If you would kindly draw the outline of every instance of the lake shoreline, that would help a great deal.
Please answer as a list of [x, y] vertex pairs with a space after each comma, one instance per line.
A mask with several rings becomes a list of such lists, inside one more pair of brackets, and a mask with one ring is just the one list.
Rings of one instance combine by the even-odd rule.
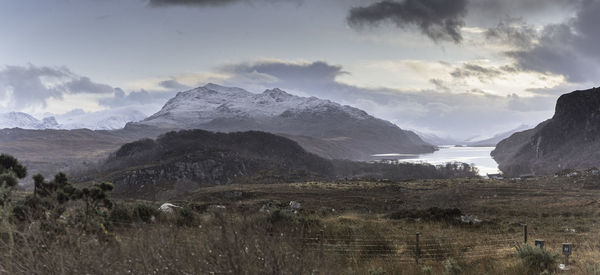
[[397, 160], [401, 162], [418, 163], [428, 163], [434, 165], [444, 164], [450, 162], [459, 162], [471, 164], [478, 168], [480, 175], [484, 176], [488, 174], [492, 174], [499, 173], [498, 165], [490, 154], [495, 148], [491, 146], [486, 147], [482, 146], [466, 146], [444, 145], [438, 146], [438, 150], [432, 153], [422, 154], [385, 153], [373, 155], [374, 160]]

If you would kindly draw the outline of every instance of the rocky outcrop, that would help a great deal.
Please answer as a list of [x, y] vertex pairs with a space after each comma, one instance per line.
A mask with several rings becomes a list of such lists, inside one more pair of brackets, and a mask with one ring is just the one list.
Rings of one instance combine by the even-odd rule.
[[492, 155], [499, 164], [499, 168], [508, 176], [517, 176], [524, 174], [547, 175], [563, 169], [583, 169], [600, 166], [600, 88], [594, 88], [589, 90], [577, 91], [562, 95], [557, 101], [554, 117], [540, 124], [535, 128], [514, 134], [498, 144]]

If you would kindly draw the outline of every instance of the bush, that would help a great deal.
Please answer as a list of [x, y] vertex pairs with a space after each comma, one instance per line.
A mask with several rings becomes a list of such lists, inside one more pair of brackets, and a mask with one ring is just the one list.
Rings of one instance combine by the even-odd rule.
[[148, 223], [153, 222], [153, 217], [155, 218], [159, 215], [159, 211], [153, 207], [146, 204], [141, 203], [137, 203], [134, 207], [133, 211], [133, 215], [137, 220]]
[[382, 268], [379, 268], [375, 269], [369, 269], [368, 273], [370, 274], [368, 275], [385, 275], [387, 274]]
[[431, 275], [433, 272], [433, 270], [431, 266], [426, 265], [422, 267], [421, 272], [422, 274], [427, 275]]
[[130, 224], [133, 220], [133, 218], [129, 210], [126, 205], [120, 204], [115, 204], [110, 213], [110, 214], [109, 218], [112, 223], [121, 224]]
[[403, 210], [392, 213], [386, 216], [390, 219], [406, 219], [406, 218], [415, 220], [420, 219], [427, 221], [449, 222], [450, 223], [457, 222], [463, 214], [461, 210], [456, 208], [443, 208], [433, 207], [425, 210], [417, 209]]
[[553, 253], [537, 247], [533, 247], [529, 245], [525, 244], [526, 245], [517, 245], [516, 248], [517, 252], [517, 256], [521, 259], [523, 265], [532, 273], [538, 274], [542, 272], [551, 272], [555, 271], [557, 265], [558, 253]]
[[295, 219], [294, 214], [293, 214], [289, 211], [277, 209], [272, 211], [268, 218], [268, 221], [273, 224], [280, 223], [290, 223], [294, 221]]
[[445, 267], [444, 275], [457, 275], [462, 273], [463, 271], [457, 261], [452, 258], [448, 258], [444, 263], [444, 269]]
[[178, 226], [193, 226], [195, 223], [195, 215], [193, 211], [189, 208], [185, 207], [183, 208], [177, 209], [176, 214], [177, 215], [176, 222]]

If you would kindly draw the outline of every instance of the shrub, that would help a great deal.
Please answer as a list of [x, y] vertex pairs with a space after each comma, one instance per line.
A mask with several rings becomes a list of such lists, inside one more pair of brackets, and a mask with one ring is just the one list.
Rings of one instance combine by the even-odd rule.
[[537, 247], [533, 247], [529, 245], [525, 244], [526, 245], [517, 245], [516, 248], [517, 252], [517, 256], [521, 259], [523, 265], [532, 273], [537, 274], [543, 272], [552, 272], [556, 269], [557, 261], [558, 257], [559, 257], [558, 253], [553, 253]]
[[153, 207], [146, 204], [140, 203], [138, 203], [134, 206], [133, 211], [133, 216], [138, 220], [144, 222], [149, 223], [153, 221], [153, 217], [157, 217], [159, 215], [159, 211]]
[[445, 267], [444, 275], [457, 275], [462, 273], [463, 271], [457, 261], [452, 258], [448, 258], [444, 263], [444, 269]]
[[285, 222], [285, 223], [289, 223], [294, 221], [295, 219], [294, 215], [289, 211], [277, 209], [273, 211], [272, 211], [268, 218], [268, 221], [273, 224]]
[[193, 226], [195, 223], [195, 215], [193, 211], [189, 208], [185, 207], [183, 208], [177, 209], [176, 214], [177, 215], [176, 222], [178, 226]]
[[133, 218], [129, 210], [125, 205], [121, 204], [115, 204], [110, 213], [109, 219], [112, 223], [121, 224], [128, 224], [132, 222]]
[[373, 269], [373, 268], [368, 270], [369, 275], [386, 275], [387, 273], [381, 268]]
[[455, 208], [443, 208], [433, 207], [425, 210], [417, 209], [403, 210], [392, 213], [386, 216], [390, 219], [414, 219], [412, 220], [421, 219], [427, 221], [440, 221], [452, 223], [453, 222], [457, 222], [462, 214], [462, 210]]

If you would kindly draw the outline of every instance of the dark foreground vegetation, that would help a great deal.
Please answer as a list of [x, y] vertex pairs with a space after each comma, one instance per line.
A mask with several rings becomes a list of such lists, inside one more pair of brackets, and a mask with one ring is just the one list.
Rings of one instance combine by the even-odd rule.
[[[228, 185], [201, 188], [169, 200], [174, 206], [158, 210], [164, 201], [110, 199], [110, 183], [74, 187], [62, 173], [50, 181], [37, 176], [35, 192], [16, 191], [16, 179], [26, 177], [25, 168], [12, 158], [3, 155], [0, 159], [0, 176], [3, 194], [1, 213], [0, 271], [9, 274], [534, 274], [558, 272], [562, 256], [556, 256], [563, 242], [573, 242], [573, 253], [570, 258], [571, 274], [599, 274], [600, 242], [597, 224], [600, 220], [599, 190], [584, 188], [585, 182], [574, 176], [514, 181], [471, 179], [454, 179], [395, 181], [338, 180], [275, 184]], [[529, 224], [528, 244], [523, 244], [522, 222]], [[534, 239], [545, 239], [545, 251], [531, 246]], [[416, 232], [420, 232], [418, 247], [416, 241]]]

